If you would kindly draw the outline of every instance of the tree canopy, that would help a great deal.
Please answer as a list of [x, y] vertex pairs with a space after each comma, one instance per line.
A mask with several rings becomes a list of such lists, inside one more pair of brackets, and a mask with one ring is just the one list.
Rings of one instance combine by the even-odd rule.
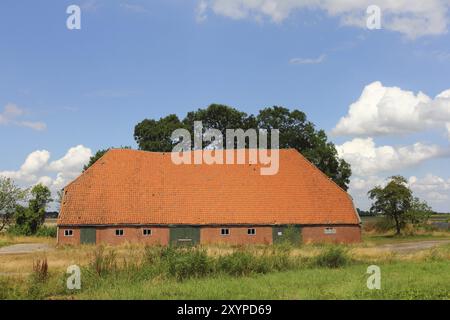
[[[350, 165], [344, 160], [339, 158], [334, 144], [328, 140], [326, 133], [322, 130], [317, 130], [314, 124], [308, 120], [304, 112], [297, 110], [291, 111], [285, 107], [276, 106], [260, 110], [256, 116], [247, 114], [229, 106], [213, 104], [207, 108], [188, 112], [184, 119], [180, 120], [177, 115], [171, 114], [158, 120], [152, 119], [146, 119], [135, 126], [134, 137], [140, 150], [160, 152], [170, 152], [177, 143], [171, 139], [172, 131], [183, 128], [188, 130], [193, 134], [194, 121], [202, 121], [203, 129], [218, 129], [225, 137], [226, 129], [257, 129], [279, 129], [280, 141], [279, 148], [293, 148], [297, 150], [340, 186], [347, 191], [351, 172]], [[270, 140], [270, 130], [268, 138]]]
[[47, 206], [54, 200], [51, 197], [51, 192], [48, 187], [41, 184], [37, 184], [31, 189], [30, 193], [31, 197], [28, 202], [28, 207], [26, 207], [19, 205], [16, 208], [14, 216], [15, 221], [14, 230], [17, 234], [28, 235], [32, 235], [36, 233], [45, 220], [45, 215]]
[[23, 190], [16, 186], [11, 178], [0, 177], [0, 232], [8, 225], [12, 222], [13, 218], [15, 212], [19, 202], [25, 199], [27, 192], [26, 190]]
[[397, 235], [399, 235], [408, 222], [415, 224], [418, 224], [427, 221], [432, 212], [431, 208], [424, 202], [413, 196], [412, 190], [408, 187], [407, 180], [401, 176], [392, 176], [385, 187], [377, 186], [368, 192], [369, 198], [374, 201], [371, 207], [371, 212], [378, 215], [383, 215], [390, 220], [394, 221]]

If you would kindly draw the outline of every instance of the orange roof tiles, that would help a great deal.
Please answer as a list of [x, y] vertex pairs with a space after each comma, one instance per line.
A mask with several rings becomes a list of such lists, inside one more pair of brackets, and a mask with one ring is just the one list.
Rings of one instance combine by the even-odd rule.
[[294, 149], [280, 150], [279, 171], [277, 175], [260, 175], [260, 164], [230, 165], [176, 165], [171, 162], [171, 153], [160, 153], [115, 149], [108, 152], [91, 167], [78, 178], [66, 187], [60, 214], [57, 225], [155, 224], [159, 225], [172, 224], [189, 224], [193, 225], [222, 224], [359, 224], [359, 218], [354, 208], [351, 197]]

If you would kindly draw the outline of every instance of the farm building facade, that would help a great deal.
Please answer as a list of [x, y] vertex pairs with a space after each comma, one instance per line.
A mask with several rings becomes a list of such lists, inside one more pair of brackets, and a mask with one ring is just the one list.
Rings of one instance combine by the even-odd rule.
[[241, 244], [273, 244], [288, 237], [291, 242], [359, 242], [361, 238], [360, 220], [350, 196], [294, 149], [279, 150], [279, 172], [274, 175], [260, 175], [261, 164], [217, 164], [177, 165], [172, 162], [170, 153], [161, 153], [115, 149], [109, 151], [85, 172], [65, 188], [58, 223], [58, 244], [119, 244], [124, 242], [167, 245], [172, 244], [203, 244], [218, 243]]

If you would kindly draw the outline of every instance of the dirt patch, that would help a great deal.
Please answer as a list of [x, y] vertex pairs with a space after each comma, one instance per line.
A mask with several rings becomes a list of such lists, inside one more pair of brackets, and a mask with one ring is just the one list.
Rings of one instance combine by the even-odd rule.
[[390, 252], [401, 253], [410, 253], [430, 249], [437, 246], [446, 244], [450, 243], [450, 240], [431, 240], [427, 241], [411, 242], [400, 243], [386, 244], [375, 247], [379, 250], [382, 250]]
[[0, 255], [15, 254], [24, 254], [37, 252], [50, 251], [55, 249], [47, 243], [28, 243], [26, 244], [16, 244], [7, 246], [0, 248]]

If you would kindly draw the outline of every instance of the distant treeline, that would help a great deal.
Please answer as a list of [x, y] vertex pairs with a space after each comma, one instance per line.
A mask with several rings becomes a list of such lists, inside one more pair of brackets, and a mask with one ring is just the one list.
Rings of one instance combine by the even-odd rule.
[[[372, 213], [369, 211], [365, 211], [358, 208], [357, 207], [357, 211], [359, 215], [359, 216], [363, 217], [368, 216], [376, 216], [376, 214]], [[434, 215], [450, 215], [450, 211], [449, 213], [441, 212], [433, 212]]]

